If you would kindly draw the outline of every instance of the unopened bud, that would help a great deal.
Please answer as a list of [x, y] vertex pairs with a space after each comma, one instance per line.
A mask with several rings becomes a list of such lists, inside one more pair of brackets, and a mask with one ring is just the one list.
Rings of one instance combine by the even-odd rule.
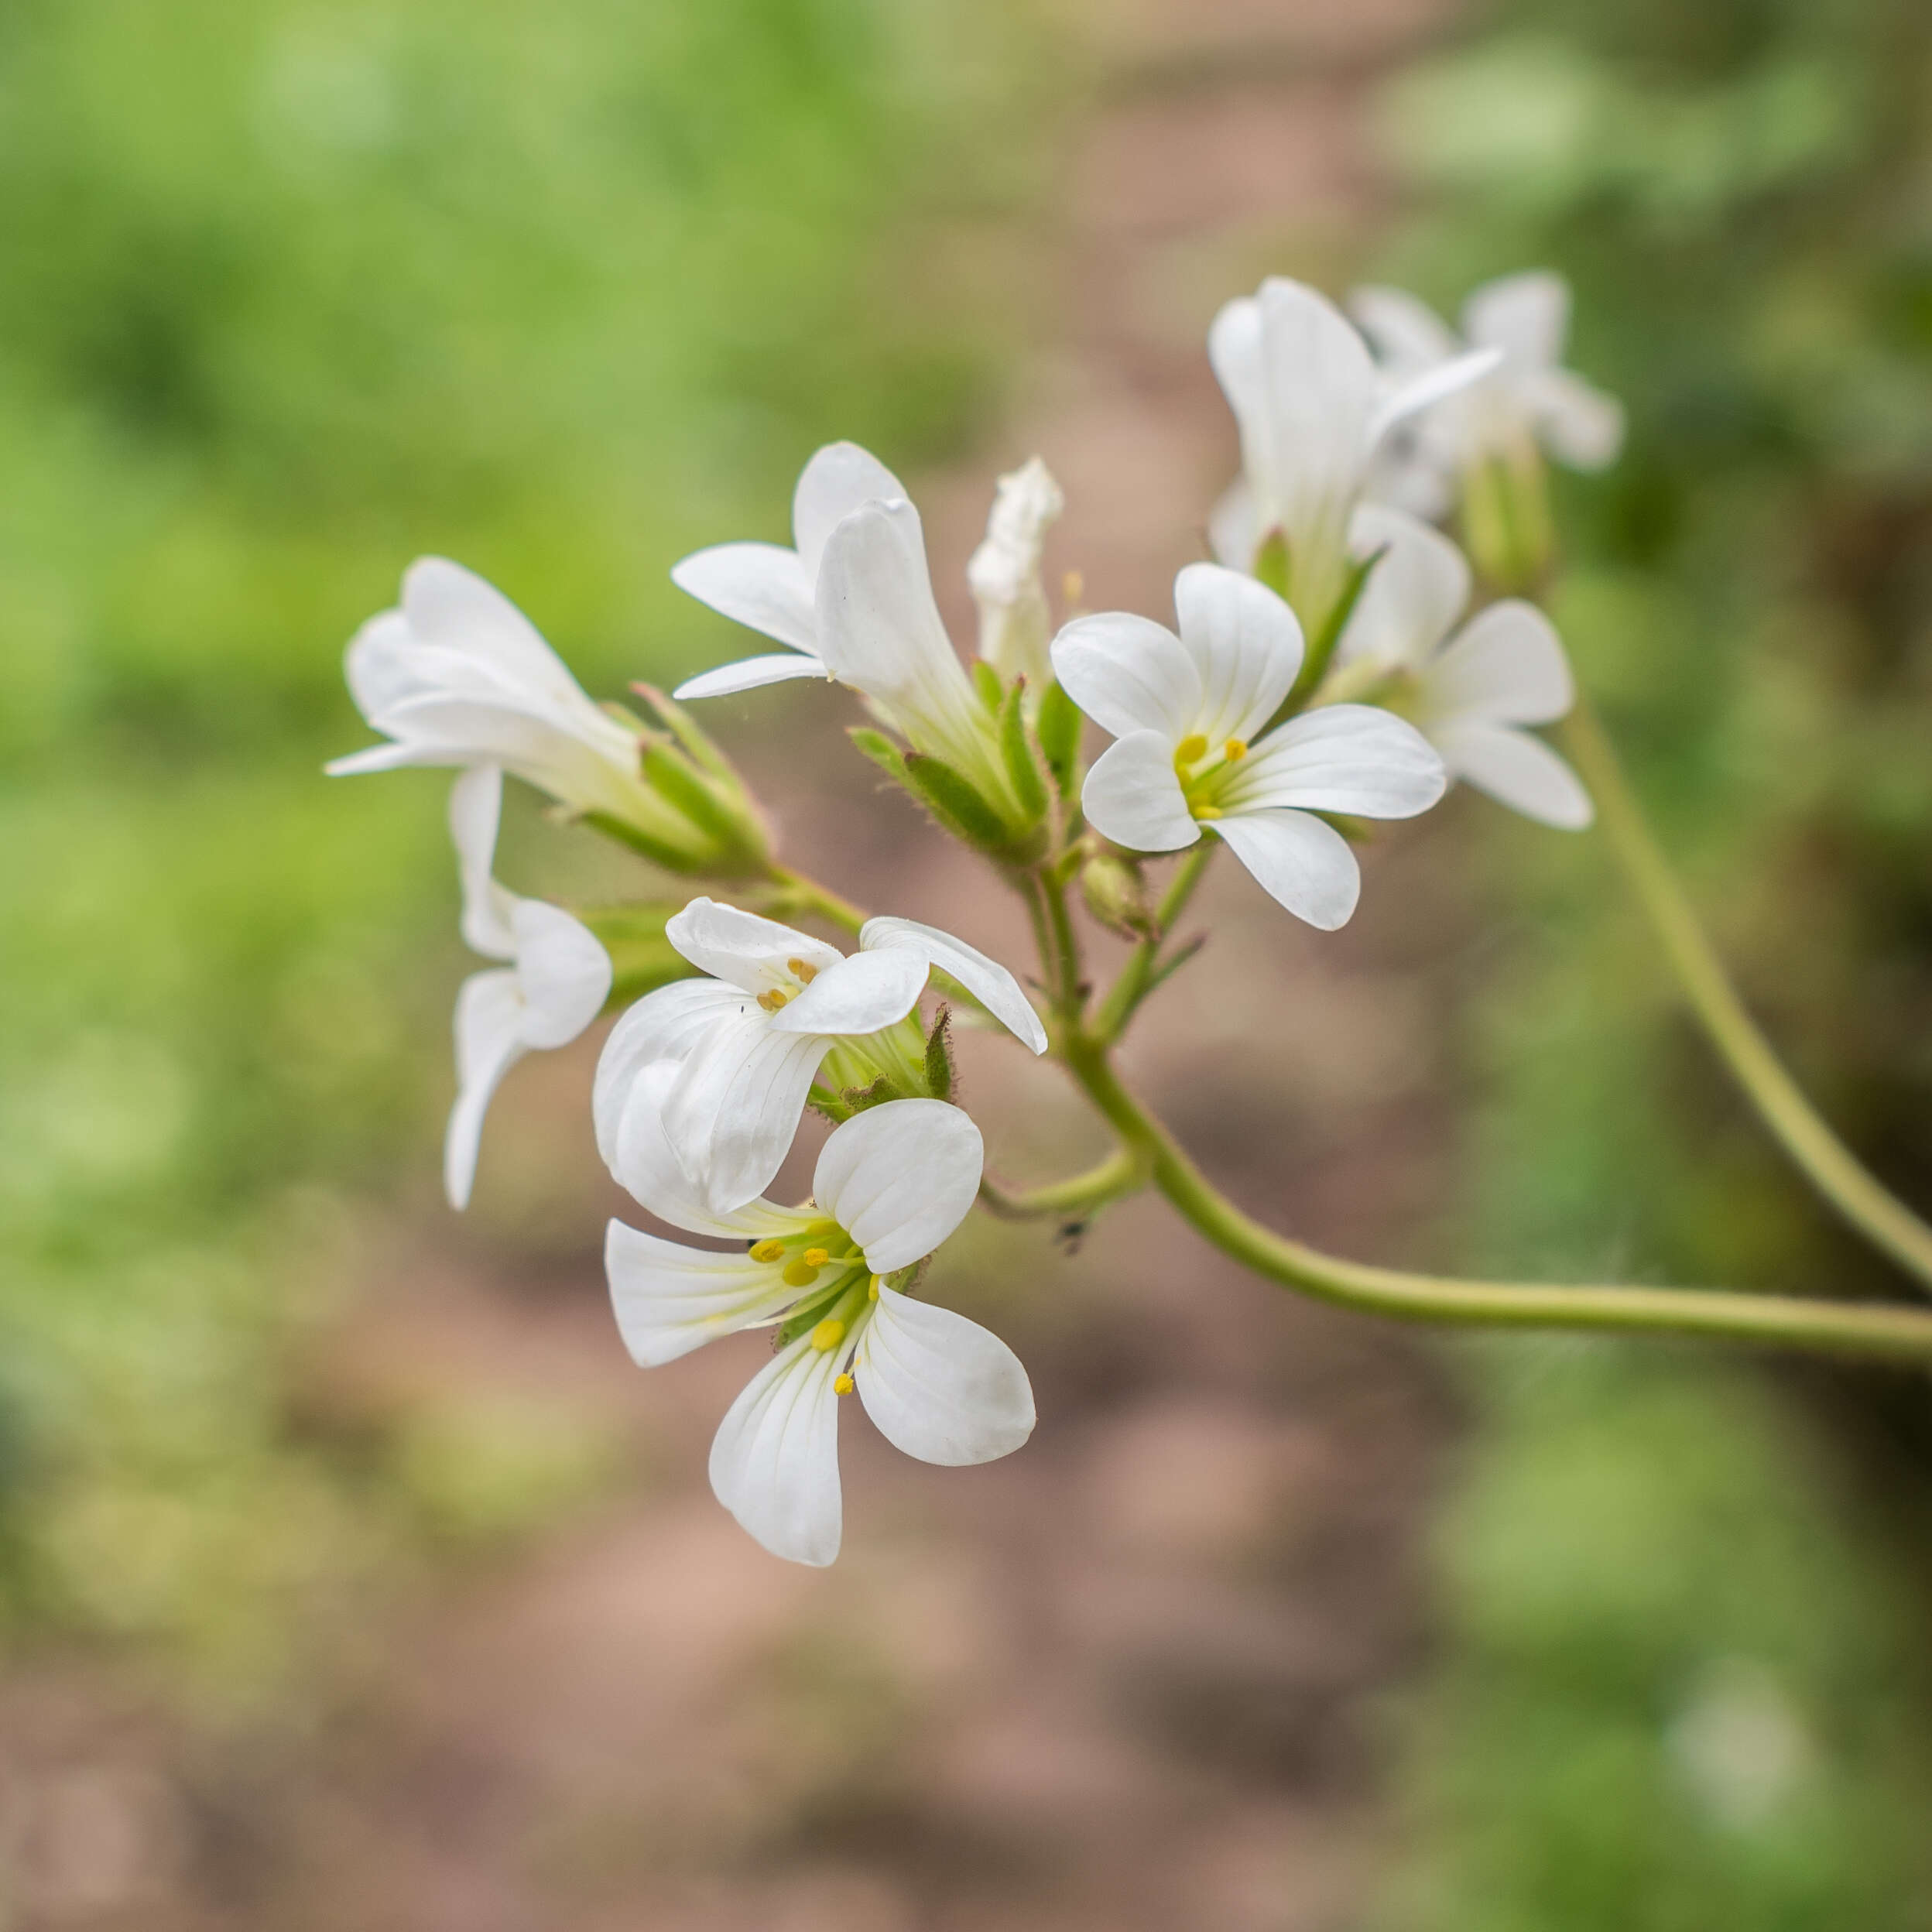
[[1083, 898], [1092, 916], [1109, 930], [1128, 938], [1139, 938], [1149, 932], [1153, 923], [1138, 865], [1119, 854], [1104, 850], [1088, 858], [1079, 876]]

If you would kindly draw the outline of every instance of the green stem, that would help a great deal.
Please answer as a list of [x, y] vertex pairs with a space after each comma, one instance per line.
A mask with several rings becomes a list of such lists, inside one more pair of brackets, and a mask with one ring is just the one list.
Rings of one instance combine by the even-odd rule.
[[1932, 1313], [1908, 1308], [1704, 1290], [1681, 1290], [1634, 1286], [1505, 1283], [1434, 1277], [1343, 1261], [1274, 1233], [1245, 1215], [1214, 1189], [1160, 1122], [1144, 1110], [1118, 1080], [1101, 1045], [1076, 1037], [1066, 1056], [1071, 1072], [1125, 1143], [1148, 1162], [1154, 1184], [1190, 1225], [1214, 1245], [1264, 1277], [1337, 1305], [1396, 1318], [1463, 1324], [1696, 1336], [1913, 1363], [1932, 1363]]
[[999, 1218], [1014, 1220], [1078, 1217], [1108, 1201], [1138, 1190], [1147, 1183], [1145, 1159], [1129, 1148], [1122, 1147], [1088, 1170], [1054, 1183], [1025, 1191], [1009, 1191], [982, 1177], [979, 1194], [980, 1203]]
[[768, 871], [767, 881], [779, 889], [780, 896], [776, 909], [792, 917], [817, 916], [850, 933], [856, 934], [867, 918], [864, 912], [828, 888], [796, 870], [773, 862]]
[[1109, 1044], [1118, 1039], [1142, 1000], [1153, 988], [1159, 952], [1189, 902], [1212, 858], [1218, 841], [1204, 834], [1182, 861], [1155, 912], [1153, 932], [1136, 944], [1094, 1015], [1091, 1030], [1094, 1037]]
[[1586, 702], [1580, 700], [1562, 730], [1564, 744], [1590, 788], [1612, 850], [1649, 920], [1689, 1003], [1713, 1046], [1773, 1135], [1819, 1192], [1847, 1221], [1925, 1286], [1932, 1288], [1932, 1230], [1874, 1177], [1813, 1108], [1744, 1006], [1650, 831], [1608, 738]]

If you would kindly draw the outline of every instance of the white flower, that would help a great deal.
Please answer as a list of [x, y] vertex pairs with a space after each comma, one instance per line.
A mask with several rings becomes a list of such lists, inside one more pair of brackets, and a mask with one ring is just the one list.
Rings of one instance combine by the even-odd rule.
[[1051, 676], [1047, 653], [1051, 620], [1041, 578], [1041, 560], [1046, 531], [1064, 511], [1064, 495], [1043, 461], [1036, 456], [1020, 468], [1000, 477], [985, 537], [968, 564], [968, 579], [980, 613], [979, 655], [1008, 680], [1023, 675], [1035, 693], [1042, 690]]
[[344, 666], [351, 695], [368, 723], [392, 741], [337, 759], [326, 768], [334, 776], [417, 766], [497, 766], [552, 795], [574, 810], [689, 833], [640, 779], [639, 736], [594, 704], [527, 618], [484, 580], [452, 562], [435, 557], [419, 560], [404, 574], [401, 605], [365, 623], [349, 646]]
[[665, 1133], [664, 1118], [677, 1069], [663, 1062], [641, 1069], [635, 1085], [641, 1105], [625, 1116], [619, 1177], [655, 1215], [692, 1233], [749, 1241], [749, 1250], [703, 1251], [611, 1222], [605, 1252], [612, 1301], [625, 1345], [640, 1366], [667, 1363], [723, 1334], [784, 1321], [791, 1335], [730, 1408], [713, 1443], [710, 1475], [717, 1496], [755, 1538], [779, 1557], [819, 1566], [833, 1561], [841, 1543], [842, 1506], [838, 1461], [838, 1397], [855, 1391], [880, 1431], [904, 1452], [931, 1463], [960, 1466], [993, 1460], [1020, 1447], [1035, 1424], [1034, 1399], [1023, 1368], [1005, 1344], [958, 1314], [905, 1297], [879, 1279], [923, 1259], [950, 1235], [971, 1208], [980, 1182], [983, 1153], [979, 1131], [961, 1110], [931, 1098], [890, 1101], [863, 1112], [834, 1130], [817, 1163], [812, 1202], [793, 1210], [759, 1198], [724, 1214], [711, 1211], [690, 1186]]
[[1554, 722], [1574, 704], [1574, 686], [1561, 642], [1547, 617], [1519, 599], [1494, 602], [1455, 630], [1471, 595], [1471, 571], [1458, 546], [1440, 533], [1399, 510], [1370, 504], [1357, 511], [1351, 545], [1360, 557], [1381, 551], [1338, 644], [1334, 689], [1366, 690], [1378, 677], [1398, 680], [1386, 699], [1414, 721], [1453, 773], [1518, 811], [1558, 828], [1581, 829], [1594, 817], [1591, 799], [1566, 762], [1522, 727]]
[[611, 986], [613, 967], [605, 949], [582, 923], [556, 907], [509, 892], [491, 876], [501, 806], [502, 773], [494, 766], [477, 766], [461, 775], [452, 791], [449, 820], [458, 857], [463, 894], [462, 932], [473, 951], [509, 964], [474, 975], [460, 988], [454, 1026], [459, 1089], [445, 1136], [445, 1185], [451, 1206], [466, 1208], [472, 1187], [484, 1117], [495, 1088], [511, 1066], [530, 1050], [560, 1047], [578, 1036], [598, 1016]]
[[824, 676], [858, 690], [887, 724], [917, 748], [946, 759], [997, 800], [1006, 790], [980, 702], [947, 634], [933, 598], [919, 514], [889, 471], [849, 442], [821, 448], [802, 473], [793, 502], [795, 550], [755, 542], [721, 545], [688, 556], [673, 569], [673, 581], [701, 601], [793, 647], [790, 652], [747, 659], [687, 680], [673, 694], [680, 700], [724, 694], [791, 677]]
[[1595, 471], [1614, 462], [1621, 447], [1625, 423], [1621, 404], [1560, 364], [1568, 327], [1571, 293], [1563, 277], [1536, 270], [1492, 281], [1473, 292], [1464, 307], [1462, 341], [1425, 304], [1406, 292], [1382, 286], [1364, 287], [1351, 294], [1349, 307], [1395, 382], [1414, 382], [1462, 357], [1466, 348], [1495, 351], [1502, 360], [1489, 375], [1430, 412], [1414, 428], [1410, 461], [1390, 474], [1389, 500], [1428, 514], [1430, 495], [1447, 500], [1443, 481], [1484, 459], [1538, 446], [1568, 468]]
[[1440, 796], [1447, 783], [1441, 761], [1415, 730], [1381, 709], [1342, 704], [1300, 714], [1258, 738], [1292, 687], [1303, 659], [1302, 631], [1289, 606], [1263, 585], [1231, 570], [1202, 563], [1183, 569], [1174, 584], [1179, 635], [1150, 620], [1119, 612], [1084, 617], [1062, 629], [1052, 648], [1056, 674], [1081, 709], [1117, 738], [1088, 772], [1081, 803], [1094, 827], [1121, 845], [1148, 852], [1177, 850], [1197, 842], [1204, 824], [1226, 842], [1264, 889], [1296, 915], [1324, 930], [1346, 923], [1359, 896], [1359, 868], [1346, 840], [1315, 813], [1401, 818], [1423, 811]]
[[1496, 354], [1488, 350], [1432, 367], [1393, 389], [1382, 379], [1357, 330], [1323, 295], [1293, 280], [1271, 277], [1255, 296], [1225, 304], [1211, 325], [1208, 347], [1214, 370], [1238, 421], [1244, 474], [1215, 508], [1209, 532], [1217, 558], [1231, 567], [1252, 571], [1264, 540], [1277, 530], [1286, 541], [1289, 600], [1310, 635], [1320, 638], [1345, 588], [1348, 521], [1365, 489], [1378, 445], [1396, 424], [1477, 379], [1495, 365]]
[[884, 1033], [913, 1012], [934, 967], [951, 976], [1037, 1054], [1047, 1045], [1040, 1020], [1009, 971], [973, 948], [934, 928], [892, 917], [867, 920], [853, 956], [784, 925], [700, 896], [666, 923], [666, 937], [707, 977], [680, 981], [648, 995], [625, 1013], [607, 1042], [597, 1074], [593, 1103], [600, 1149], [620, 1179], [625, 1122], [642, 1105], [637, 1077], [653, 1061], [680, 1063], [664, 1104], [667, 1131], [686, 1173], [713, 1211], [727, 1211], [758, 1194], [774, 1177], [791, 1143], [819, 1065], [837, 1042]]

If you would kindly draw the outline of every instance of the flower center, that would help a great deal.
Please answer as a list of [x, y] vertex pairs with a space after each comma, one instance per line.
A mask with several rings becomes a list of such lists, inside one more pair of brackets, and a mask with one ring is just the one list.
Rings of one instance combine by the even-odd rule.
[[784, 968], [791, 983], [773, 985], [756, 995], [759, 1005], [768, 1012], [775, 1013], [797, 997], [817, 978], [819, 969], [807, 961], [796, 957], [786, 959]]
[[1190, 814], [1198, 821], [1212, 821], [1223, 817], [1223, 809], [1217, 801], [1232, 769], [1249, 754], [1247, 741], [1231, 736], [1218, 748], [1211, 748], [1204, 735], [1197, 732], [1188, 735], [1176, 745], [1173, 755], [1174, 769]]

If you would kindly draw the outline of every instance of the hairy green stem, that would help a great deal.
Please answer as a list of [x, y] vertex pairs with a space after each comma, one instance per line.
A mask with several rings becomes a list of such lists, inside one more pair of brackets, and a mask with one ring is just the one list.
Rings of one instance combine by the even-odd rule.
[[1653, 929], [1687, 999], [1714, 1047], [1772, 1134], [1821, 1195], [1852, 1226], [1926, 1287], [1932, 1289], [1932, 1229], [1872, 1175], [1817, 1112], [1784, 1067], [1742, 1003], [1651, 832], [1608, 738], [1587, 703], [1580, 700], [1562, 729], [1562, 741], [1593, 793], [1608, 845]]
[[849, 901], [796, 869], [772, 863], [767, 875], [769, 883], [778, 889], [779, 898], [776, 908], [792, 917], [817, 916], [848, 932], [856, 934], [865, 921], [866, 915]]
[[1335, 1305], [1399, 1319], [1471, 1325], [1693, 1336], [1917, 1364], [1932, 1364], [1932, 1314], [1912, 1308], [1722, 1292], [1627, 1286], [1508, 1283], [1433, 1277], [1341, 1260], [1276, 1234], [1248, 1217], [1214, 1189], [1161, 1124], [1140, 1106], [1118, 1079], [1102, 1046], [1076, 1036], [1065, 1057], [1071, 1072], [1130, 1150], [1146, 1160], [1155, 1184], [1187, 1221], [1211, 1243], [1264, 1277]]
[[1218, 841], [1204, 834], [1184, 858], [1155, 911], [1153, 932], [1137, 943], [1094, 1014], [1091, 1030], [1094, 1036], [1109, 1043], [1118, 1039], [1142, 1000], [1154, 988], [1159, 954], [1208, 868]]

